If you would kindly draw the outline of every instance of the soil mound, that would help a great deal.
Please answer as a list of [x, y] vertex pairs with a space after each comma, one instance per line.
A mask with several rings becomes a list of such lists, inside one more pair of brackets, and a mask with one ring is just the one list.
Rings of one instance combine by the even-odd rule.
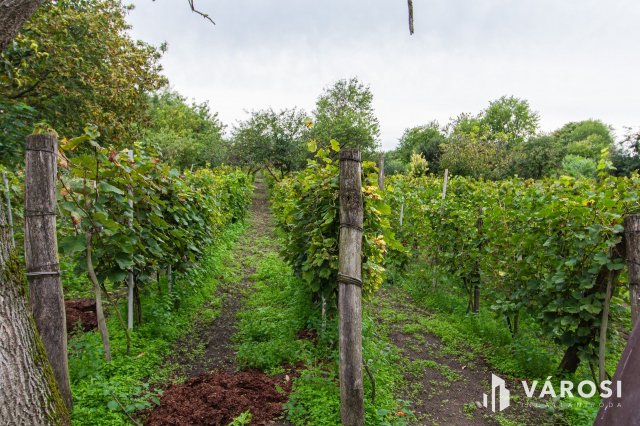
[[236, 373], [220, 372], [202, 374], [192, 378], [183, 384], [170, 386], [164, 393], [160, 400], [161, 404], [151, 412], [144, 424], [148, 426], [208, 426], [227, 425], [236, 417], [248, 410], [252, 413], [251, 425], [264, 425], [280, 416], [283, 409], [282, 404], [287, 401], [287, 395], [290, 389], [291, 380], [268, 376], [257, 370], [249, 370]]
[[94, 300], [90, 299], [77, 299], [73, 300], [65, 300], [66, 323], [68, 332], [73, 332], [80, 322], [83, 331], [89, 331], [97, 328], [96, 305]]

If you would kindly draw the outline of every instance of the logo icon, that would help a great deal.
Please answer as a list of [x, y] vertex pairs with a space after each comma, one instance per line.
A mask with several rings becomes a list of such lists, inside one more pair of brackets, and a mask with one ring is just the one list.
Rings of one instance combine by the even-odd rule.
[[[494, 412], [498, 411], [500, 412], [504, 410], [510, 406], [510, 391], [506, 388], [504, 380], [498, 376], [492, 373], [492, 377], [491, 404], [491, 410]], [[488, 395], [483, 393], [483, 406], [488, 409]], [[498, 408], [496, 411], [496, 396], [499, 403]], [[496, 389], [498, 390], [496, 393]]]

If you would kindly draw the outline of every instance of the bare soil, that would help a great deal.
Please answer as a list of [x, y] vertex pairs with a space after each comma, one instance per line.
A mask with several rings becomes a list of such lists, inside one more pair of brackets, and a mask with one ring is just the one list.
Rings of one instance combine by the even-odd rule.
[[[452, 354], [439, 337], [419, 328], [405, 326], [412, 323], [411, 318], [432, 316], [430, 312], [418, 306], [400, 289], [394, 288], [382, 291], [379, 295], [381, 301], [379, 308], [389, 308], [401, 314], [396, 322], [379, 317], [380, 309], [376, 309], [379, 322], [389, 326], [389, 338], [400, 350], [404, 358], [405, 386], [399, 398], [410, 402], [410, 408], [417, 417], [417, 425], [499, 425], [500, 423], [491, 409], [482, 407], [484, 393], [488, 394], [489, 405], [491, 398], [491, 367], [480, 357], [470, 356], [471, 352], [460, 355]], [[511, 406], [506, 410], [498, 414], [502, 417], [524, 425], [554, 425], [554, 419], [542, 410], [529, 405], [522, 391], [520, 383], [513, 379], [505, 378], [512, 395]], [[419, 367], [426, 362], [435, 363], [439, 368], [410, 368], [412, 363]]]
[[264, 182], [257, 180], [248, 227], [237, 244], [231, 260], [237, 267], [239, 278], [223, 277], [214, 299], [222, 299], [219, 315], [212, 321], [201, 320], [196, 323], [191, 332], [177, 343], [175, 353], [168, 361], [181, 366], [178, 373], [189, 378], [182, 384], [169, 385], [160, 399], [160, 405], [151, 412], [144, 423], [149, 426], [226, 425], [236, 417], [247, 411], [252, 413], [251, 425], [286, 424], [277, 420], [282, 414], [282, 404], [287, 401], [293, 373], [271, 377], [257, 370], [238, 371], [232, 339], [237, 329], [236, 315], [244, 305], [245, 298], [251, 291], [251, 277], [255, 272], [255, 257], [258, 249], [255, 243], [260, 238], [273, 237], [273, 225], [269, 210]]
[[68, 331], [70, 335], [75, 331], [79, 329], [86, 332], [97, 328], [96, 305], [95, 300], [91, 299], [76, 299], [72, 300], [65, 300], [66, 323]]

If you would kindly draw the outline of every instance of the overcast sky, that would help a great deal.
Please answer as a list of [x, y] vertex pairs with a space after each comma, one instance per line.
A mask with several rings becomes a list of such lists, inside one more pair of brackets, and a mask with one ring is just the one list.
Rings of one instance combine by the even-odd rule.
[[492, 100], [507, 94], [527, 99], [541, 117], [541, 130], [550, 131], [569, 121], [596, 118], [614, 126], [620, 135], [623, 126], [640, 125], [640, 1], [628, 0], [414, 0], [416, 35], [408, 35], [406, 0], [196, 0], [196, 5], [215, 19], [216, 27], [190, 11], [186, 0], [134, 0], [135, 10], [129, 15], [133, 36], [156, 45], [166, 41], [170, 47], [162, 62], [173, 87], [187, 97], [200, 101], [208, 101], [224, 122], [230, 125], [246, 117], [246, 110], [299, 106], [310, 112], [321, 90], [338, 79], [355, 76], [372, 87], [375, 109], [380, 121], [382, 147], [392, 149], [406, 128], [436, 120], [445, 123], [462, 112], [478, 113]]

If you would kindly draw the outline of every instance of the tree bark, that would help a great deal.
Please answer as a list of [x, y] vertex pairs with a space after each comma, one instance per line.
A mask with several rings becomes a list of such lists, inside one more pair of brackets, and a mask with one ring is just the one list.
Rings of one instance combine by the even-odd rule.
[[63, 293], [60, 279], [56, 224], [56, 184], [58, 143], [55, 135], [28, 135], [26, 145], [25, 188], [25, 259], [31, 307], [37, 329], [41, 337], [61, 393], [68, 408], [71, 409], [72, 399], [69, 378], [67, 354], [67, 334]]
[[0, 0], [0, 52], [4, 51], [10, 42], [18, 33], [25, 22], [35, 11], [41, 4], [44, 0]]
[[24, 273], [14, 252], [14, 248], [5, 217], [4, 206], [0, 199], [0, 416], [3, 426], [40, 425], [70, 425], [69, 414], [58, 388], [43, 345], [36, 331], [27, 303]]
[[640, 282], [640, 215], [633, 215], [625, 218], [624, 222], [628, 272], [629, 280], [629, 294], [631, 309], [632, 324], [635, 324], [639, 314]]
[[363, 203], [361, 187], [361, 173], [360, 154], [358, 150], [346, 149], [340, 152], [340, 225], [338, 282], [339, 296], [339, 331], [341, 418], [343, 426], [364, 426], [364, 393], [362, 371], [362, 312], [361, 308], [362, 274]]

